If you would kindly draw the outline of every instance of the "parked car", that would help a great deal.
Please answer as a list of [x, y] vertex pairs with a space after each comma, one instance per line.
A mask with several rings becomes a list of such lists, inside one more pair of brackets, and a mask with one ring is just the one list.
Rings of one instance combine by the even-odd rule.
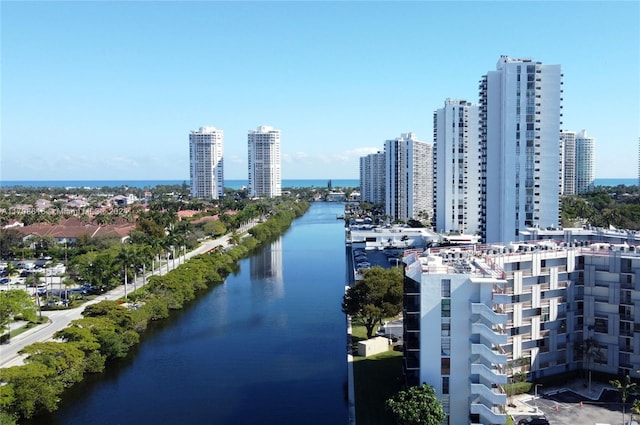
[[536, 417], [532, 417], [524, 418], [518, 421], [518, 425], [549, 425], [549, 423], [545, 416], [538, 416]]
[[8, 278], [1, 278], [0, 280], [0, 284], [8, 284], [10, 283], [10, 279]]

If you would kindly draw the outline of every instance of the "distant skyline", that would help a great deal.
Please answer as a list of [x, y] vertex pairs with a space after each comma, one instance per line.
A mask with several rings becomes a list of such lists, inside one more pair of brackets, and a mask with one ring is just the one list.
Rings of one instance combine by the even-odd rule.
[[158, 1], [122, 2], [71, 1], [20, 2], [0, 0], [0, 86], [0, 180], [85, 180], [164, 179], [189, 180], [189, 132], [207, 125], [224, 131], [225, 179], [247, 179], [247, 132], [265, 124], [281, 130], [282, 179], [358, 179], [360, 157], [383, 149], [385, 141], [413, 131], [420, 140], [433, 141], [433, 114], [448, 97], [478, 102], [478, 80], [495, 67], [501, 54], [563, 66], [563, 130], [585, 131], [596, 140], [595, 178], [637, 178], [640, 125], [640, 3], [636, 1], [597, 1], [339, 2], [180, 2]]

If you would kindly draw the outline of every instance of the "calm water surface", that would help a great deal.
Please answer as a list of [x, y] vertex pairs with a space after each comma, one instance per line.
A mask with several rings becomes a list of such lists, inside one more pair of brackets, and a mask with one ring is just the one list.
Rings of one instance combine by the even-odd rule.
[[346, 352], [345, 319], [339, 308], [345, 283], [344, 222], [335, 218], [343, 211], [343, 204], [315, 203], [305, 216], [295, 221], [285, 235], [252, 258], [241, 261], [239, 274], [228, 277], [224, 284], [212, 289], [183, 311], [145, 333], [143, 341], [129, 358], [110, 366], [108, 371], [73, 387], [56, 413], [30, 422], [37, 425], [110, 424], [346, 424], [348, 420], [346, 397]]

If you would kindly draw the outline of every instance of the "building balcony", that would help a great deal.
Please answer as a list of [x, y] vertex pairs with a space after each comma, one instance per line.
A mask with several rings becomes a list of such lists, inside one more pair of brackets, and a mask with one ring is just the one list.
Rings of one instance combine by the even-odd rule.
[[496, 350], [493, 350], [483, 344], [471, 344], [471, 354], [478, 355], [492, 364], [499, 365], [506, 365], [507, 361], [507, 355], [503, 354]]
[[405, 369], [419, 369], [420, 365], [419, 357], [419, 353], [416, 351], [406, 351], [403, 359], [405, 365]]
[[490, 388], [483, 384], [479, 384], [471, 383], [471, 394], [477, 395], [481, 397], [490, 403], [494, 405], [502, 405], [506, 404], [507, 396], [498, 389], [494, 389]]
[[418, 332], [406, 332], [405, 335], [405, 348], [411, 350], [419, 350], [420, 348], [420, 333]]
[[499, 368], [490, 368], [483, 364], [475, 363], [471, 365], [471, 374], [476, 374], [480, 376], [489, 382], [499, 385], [508, 384], [508, 378], [507, 374], [502, 372]]
[[507, 344], [508, 340], [508, 336], [506, 334], [497, 332], [489, 327], [482, 323], [472, 323], [472, 334], [478, 334], [488, 339], [492, 344], [497, 345]]
[[506, 424], [506, 415], [504, 412], [504, 407], [497, 407], [497, 406], [490, 408], [481, 403], [473, 402], [470, 407], [470, 412], [473, 414], [477, 414], [483, 419], [484, 419], [483, 423], [500, 424]]
[[624, 352], [633, 353], [633, 346], [631, 345], [623, 345], [619, 346], [619, 352]]
[[508, 318], [506, 314], [501, 314], [496, 312], [490, 307], [485, 304], [481, 303], [471, 303], [472, 310], [472, 314], [477, 314], [484, 318], [493, 324], [497, 324], [506, 325]]
[[[620, 329], [619, 331], [619, 335], [622, 336], [629, 337], [633, 337], [634, 335], [632, 330], [630, 329]], [[600, 332], [603, 333], [607, 333], [605, 330], [604, 332]]]
[[419, 331], [420, 329], [420, 318], [418, 314], [406, 314], [404, 318], [404, 329], [407, 331]]
[[412, 312], [419, 313], [420, 311], [420, 299], [419, 295], [405, 295], [404, 297], [404, 301], [403, 305], [405, 313], [406, 312]]

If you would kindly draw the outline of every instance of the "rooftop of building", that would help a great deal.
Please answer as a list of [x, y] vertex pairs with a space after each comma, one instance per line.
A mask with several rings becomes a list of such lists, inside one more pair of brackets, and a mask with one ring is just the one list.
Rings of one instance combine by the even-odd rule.
[[420, 273], [445, 274], [465, 274], [473, 277], [502, 279], [506, 276], [505, 272], [495, 259], [497, 257], [510, 257], [508, 262], [527, 261], [535, 254], [542, 258], [553, 258], [564, 257], [566, 252], [571, 251], [577, 255], [604, 255], [608, 256], [613, 252], [618, 252], [622, 255], [627, 256], [640, 257], [640, 244], [614, 243], [595, 241], [582, 241], [573, 243], [545, 239], [541, 240], [513, 243], [507, 245], [499, 244], [485, 245], [477, 244], [427, 248], [423, 250], [417, 249], [406, 251], [403, 260], [409, 269], [419, 267]]

